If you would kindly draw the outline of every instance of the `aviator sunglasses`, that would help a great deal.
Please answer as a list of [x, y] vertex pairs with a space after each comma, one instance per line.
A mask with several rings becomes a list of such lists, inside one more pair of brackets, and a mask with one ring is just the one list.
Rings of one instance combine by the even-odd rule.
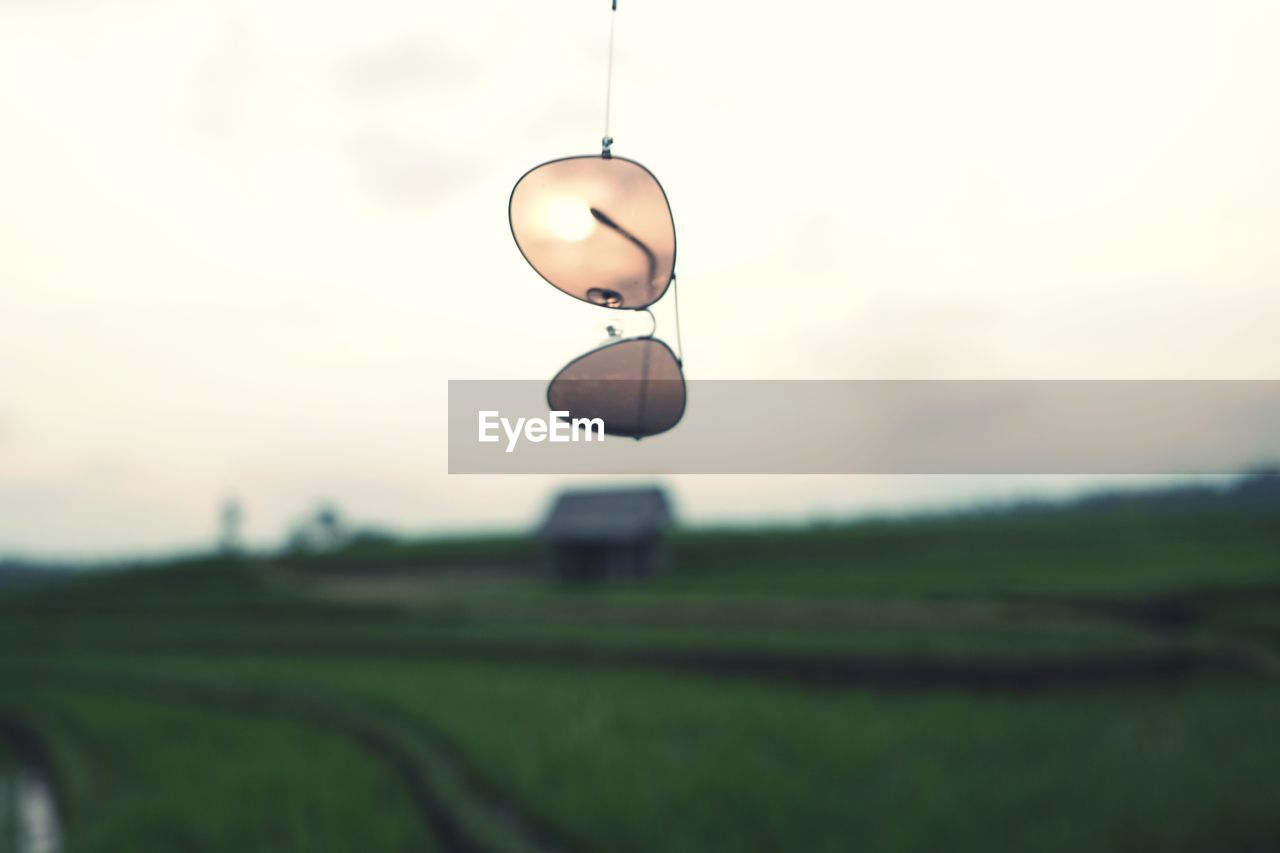
[[[654, 337], [657, 323], [650, 309], [675, 283], [676, 236], [667, 194], [651, 171], [634, 160], [612, 155], [608, 124], [616, 0], [612, 5], [605, 129], [601, 154], [558, 158], [532, 168], [517, 181], [510, 196], [508, 211], [511, 233], [526, 262], [549, 284], [576, 299], [607, 309], [648, 312], [655, 326], [648, 334], [609, 342], [575, 359], [560, 370], [548, 387], [547, 398], [552, 410], [569, 412], [571, 417], [602, 418], [606, 434], [642, 438], [670, 430], [683, 417], [686, 395], [681, 358], [664, 342]], [[677, 343], [679, 339], [678, 300], [676, 304]]]

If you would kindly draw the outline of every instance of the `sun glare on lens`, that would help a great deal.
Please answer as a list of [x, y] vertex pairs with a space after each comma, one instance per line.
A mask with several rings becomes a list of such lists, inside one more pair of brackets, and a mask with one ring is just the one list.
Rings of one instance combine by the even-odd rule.
[[595, 227], [595, 220], [586, 204], [577, 199], [561, 197], [551, 200], [547, 205], [545, 214], [547, 225], [556, 237], [566, 241], [575, 242], [586, 238]]

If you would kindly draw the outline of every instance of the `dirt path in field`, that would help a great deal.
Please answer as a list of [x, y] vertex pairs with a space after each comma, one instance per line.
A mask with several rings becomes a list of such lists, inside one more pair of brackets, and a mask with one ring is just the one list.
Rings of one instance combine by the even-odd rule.
[[[697, 676], [742, 678], [825, 687], [950, 688], [1027, 691], [1060, 688], [1170, 682], [1207, 672], [1251, 672], [1254, 668], [1237, 656], [1179, 647], [1146, 651], [1079, 654], [948, 656], [938, 654], [814, 652], [788, 651], [758, 647], [699, 647], [605, 646], [569, 641], [513, 641], [474, 639], [361, 638], [266, 637], [250, 642], [185, 637], [163, 646], [162, 653], [213, 657], [369, 660], [427, 660], [505, 664], [544, 664], [586, 667], [659, 669]], [[145, 655], [158, 653], [155, 642], [111, 642], [110, 652]]]
[[[18, 761], [19, 771], [16, 780], [8, 780], [17, 784], [17, 803], [0, 802], [0, 808], [14, 807], [12, 827], [0, 819], [0, 828], [16, 831], [17, 837], [0, 837], [0, 844], [15, 844], [14, 853], [59, 853], [63, 848], [63, 826], [67, 812], [67, 798], [48, 745], [37, 729], [28, 723], [24, 716], [0, 708], [0, 750], [6, 750]], [[0, 784], [0, 799], [12, 792]], [[0, 782], [4, 782], [4, 768], [0, 766]]]
[[392, 769], [403, 784], [442, 850], [448, 853], [552, 853], [574, 849], [548, 827], [528, 815], [490, 786], [482, 783], [455, 752], [416, 721], [409, 722], [381, 710], [375, 712], [353, 703], [316, 693], [209, 681], [60, 667], [23, 671], [30, 678], [78, 692], [100, 692], [146, 698], [150, 701], [190, 704], [237, 713], [281, 717], [338, 733], [353, 740]]

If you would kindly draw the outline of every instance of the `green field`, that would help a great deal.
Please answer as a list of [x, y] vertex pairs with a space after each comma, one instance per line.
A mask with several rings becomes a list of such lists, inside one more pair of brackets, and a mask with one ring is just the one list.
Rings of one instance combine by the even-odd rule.
[[381, 545], [301, 558], [192, 562], [103, 574], [0, 596], [0, 721], [22, 734], [6, 762], [25, 761], [53, 781], [68, 851], [334, 850], [1272, 850], [1280, 848], [1280, 527], [1274, 513], [1145, 513], [1063, 511], [869, 524], [805, 531], [683, 533], [672, 541], [674, 569], [651, 582], [562, 587], [539, 574], [539, 550], [516, 539]]

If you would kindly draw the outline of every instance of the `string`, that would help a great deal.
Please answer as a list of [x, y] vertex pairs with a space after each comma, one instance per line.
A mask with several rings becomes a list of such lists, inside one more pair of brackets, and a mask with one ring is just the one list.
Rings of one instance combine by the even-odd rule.
[[614, 58], [614, 40], [617, 5], [617, 0], [612, 0], [610, 20], [606, 82], [604, 133], [602, 140], [603, 153], [607, 156], [613, 141], [610, 135], [611, 94]]
[[[608, 157], [613, 140], [610, 135], [611, 99], [616, 23], [617, 0], [611, 0], [611, 10], [607, 62], [604, 131], [602, 140], [603, 156]], [[676, 329], [677, 347], [677, 363], [683, 366], [683, 347], [680, 322], [678, 289], [678, 279], [673, 270], [672, 275], [673, 305]], [[647, 337], [652, 337], [656, 331], [657, 322], [652, 312], [647, 310], [653, 323], [653, 328]], [[645, 382], [647, 381], [648, 367], [648, 354], [647, 349], [644, 367]], [[641, 418], [643, 418], [643, 392], [642, 401]], [[645, 248], [641, 243], [641, 248]]]
[[678, 294], [679, 288], [677, 278], [673, 271], [672, 278], [673, 303], [677, 342], [677, 361], [680, 366], [683, 366], [683, 349], [681, 335], [679, 304]]

